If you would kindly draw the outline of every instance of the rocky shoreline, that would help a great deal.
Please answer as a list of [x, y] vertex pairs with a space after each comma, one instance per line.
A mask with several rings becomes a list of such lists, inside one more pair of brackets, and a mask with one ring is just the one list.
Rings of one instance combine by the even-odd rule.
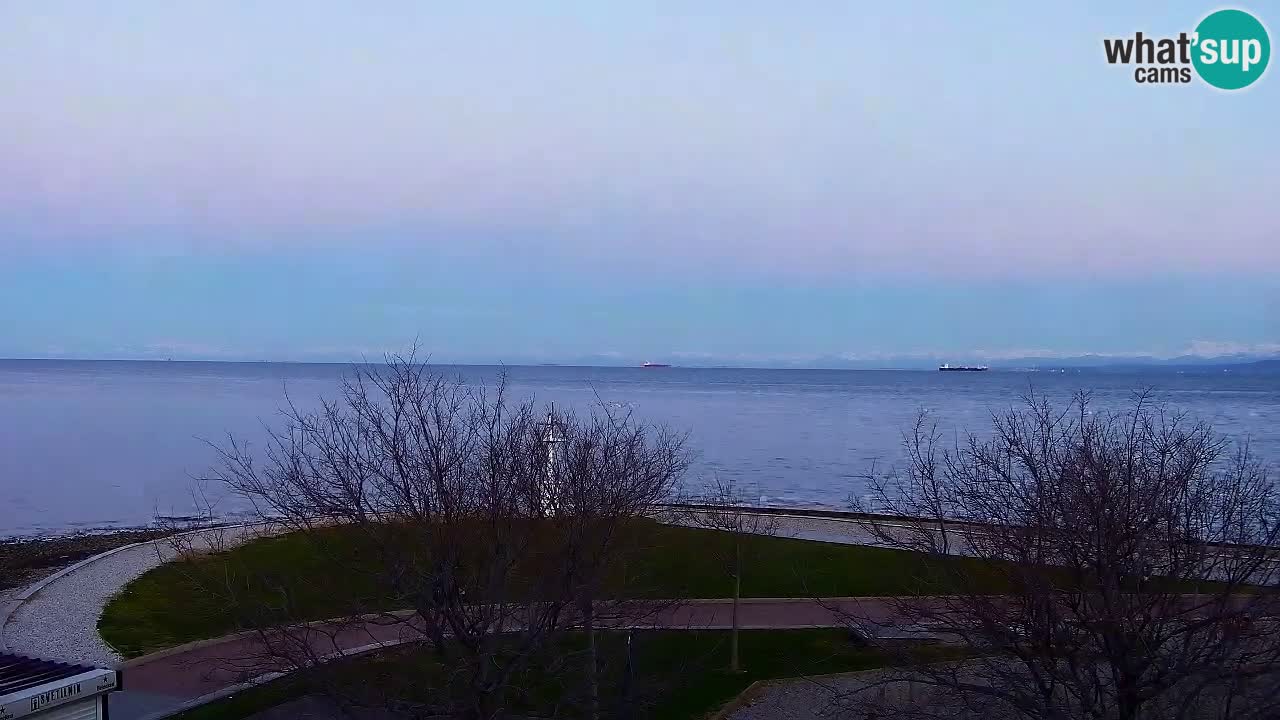
[[127, 528], [109, 530], [80, 532], [57, 536], [0, 538], [0, 591], [26, 586], [44, 576], [89, 557], [124, 545], [151, 540], [171, 534], [172, 529], [150, 528]]

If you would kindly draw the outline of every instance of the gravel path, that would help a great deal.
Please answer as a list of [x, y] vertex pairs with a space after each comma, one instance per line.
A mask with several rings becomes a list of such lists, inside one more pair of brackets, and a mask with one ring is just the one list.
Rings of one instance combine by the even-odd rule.
[[798, 516], [782, 516], [777, 519], [776, 536], [837, 543], [863, 545], [874, 545], [879, 543], [862, 525], [855, 522], [826, 518]]
[[772, 683], [757, 692], [745, 703], [728, 716], [729, 720], [776, 720], [780, 718], [791, 720], [817, 720], [821, 718], [838, 717], [844, 709], [839, 707], [838, 700], [843, 694], [862, 684], [855, 680], [841, 678], [822, 681], [802, 679]]
[[[861, 545], [875, 545], [879, 543], [863, 525], [854, 521], [832, 518], [797, 515], [774, 515], [775, 525], [772, 534], [778, 537], [794, 538], [825, 542]], [[699, 526], [693, 519], [677, 515], [659, 516], [660, 521], [682, 525]]]
[[931, 690], [921, 685], [898, 683], [883, 689], [875, 688], [864, 690], [867, 686], [882, 677], [877, 670], [840, 675], [775, 681], [767, 684], [752, 695], [749, 700], [728, 715], [728, 720], [825, 720], [832, 718], [886, 717], [894, 710], [901, 710], [909, 706], [923, 709], [938, 707]]
[[[173, 558], [176, 552], [170, 542], [160, 540], [128, 548], [92, 562], [54, 580], [25, 602], [0, 630], [10, 652], [106, 667], [113, 666], [122, 659], [101, 640], [96, 628], [102, 609], [111, 597], [143, 573]], [[193, 550], [208, 549], [211, 544], [234, 544], [263, 533], [263, 527], [241, 527], [203, 531], [189, 537]]]

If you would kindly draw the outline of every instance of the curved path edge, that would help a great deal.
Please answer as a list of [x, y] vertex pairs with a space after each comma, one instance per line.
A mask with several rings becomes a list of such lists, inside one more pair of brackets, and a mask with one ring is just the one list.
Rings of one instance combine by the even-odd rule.
[[[193, 529], [164, 538], [124, 545], [79, 561], [44, 578], [11, 595], [0, 607], [0, 651], [19, 652], [35, 655], [58, 655], [57, 650], [44, 651], [30, 642], [32, 636], [40, 633], [25, 628], [17, 632], [17, 621], [23, 618], [23, 609], [39, 599], [43, 592], [62, 581], [72, 582], [79, 571], [90, 569], [102, 561], [145, 547], [153, 547], [161, 551], [165, 542], [173, 538], [271, 525], [275, 521], [266, 520]], [[876, 541], [859, 528], [859, 518], [838, 513], [821, 513], [779, 508], [758, 508], [759, 513], [771, 515], [782, 520], [784, 525], [774, 533], [781, 537], [859, 545], [874, 545]], [[50, 659], [77, 660], [103, 664], [106, 660], [103, 650], [119, 659], [118, 654], [96, 632], [96, 620], [108, 599], [134, 579], [129, 577], [105, 594], [102, 604], [91, 608], [79, 608], [83, 628], [70, 628], [66, 625], [58, 625], [59, 634], [83, 634], [84, 638], [68, 638], [71, 645], [102, 648], [93, 654], [98, 657], [56, 657]], [[157, 557], [152, 565], [159, 565], [163, 560]], [[90, 624], [88, 614], [94, 615]]]
[[[49, 586], [85, 568], [122, 553], [146, 547], [160, 548], [162, 544], [172, 541], [177, 538], [190, 537], [202, 534], [247, 529], [271, 524], [270, 521], [259, 521], [193, 529], [156, 539], [126, 544], [83, 559], [57, 571], [31, 584], [11, 595], [9, 600], [0, 607], [0, 652], [12, 652], [22, 648], [14, 648], [9, 641], [9, 625], [26, 605], [35, 599]], [[58, 660], [64, 658], [48, 658]]]
[[[239, 638], [234, 636], [197, 641], [129, 660], [118, 658], [110, 664], [125, 670], [125, 690], [113, 696], [112, 707], [115, 718], [157, 720], [220, 699], [280, 676], [276, 673], [260, 673], [255, 676], [224, 677], [211, 685], [207, 667], [212, 653]], [[38, 644], [34, 650], [30, 641], [35, 629], [48, 633], [48, 627], [30, 621], [54, 601], [59, 584], [64, 586], [64, 593], [70, 593], [90, 575], [107, 571], [93, 566], [127, 552], [149, 547], [157, 549], [154, 559], [147, 559], [151, 568], [168, 560], [160, 555], [165, 542], [177, 537], [238, 530], [271, 525], [273, 520], [193, 529], [164, 538], [125, 545], [79, 561], [25, 587], [0, 608], [0, 649], [34, 655], [67, 655], [56, 651], [40, 652]], [[851, 518], [795, 514], [773, 510], [788, 525], [775, 533], [779, 536], [850, 544], [869, 544], [866, 534], [856, 530]], [[96, 621], [108, 599], [134, 579], [135, 575], [119, 580], [93, 607], [77, 609], [94, 617], [86, 627], [69, 631], [63, 623], [55, 633], [72, 642], [93, 643], [111, 650], [96, 630]], [[148, 690], [145, 677], [161, 666], [183, 669], [176, 674], [187, 674], [186, 689], [175, 694], [163, 691], [163, 683]], [[806, 621], [783, 622], [776, 617], [764, 622], [742, 622], [742, 629], [791, 629], [833, 627], [830, 619], [811, 617]], [[373, 643], [353, 643], [336, 653], [342, 656], [400, 643], [384, 637]], [[718, 624], [709, 620], [682, 627], [707, 629], [728, 628], [722, 619]], [[744, 606], [772, 602], [798, 602], [784, 599], [755, 598], [743, 600]], [[196, 667], [203, 658], [206, 665], [205, 677], [199, 679]], [[727, 602], [687, 600], [689, 606]], [[14, 639], [27, 643], [25, 647], [15, 647]], [[80, 659], [75, 657], [56, 657], [52, 659]], [[245, 531], [243, 538], [257, 535]], [[648, 624], [642, 627], [654, 628], [661, 625]], [[104, 564], [109, 569], [117, 560]], [[16, 632], [21, 621], [21, 634]], [[863, 602], [875, 599], [859, 598]]]
[[0, 607], [0, 652], [7, 652], [9, 648], [5, 640], [5, 629], [11, 619], [22, 606], [47, 586], [63, 577], [91, 564], [124, 551], [160, 542], [166, 538], [160, 538], [153, 540], [141, 541], [120, 546], [86, 558], [51, 574], [27, 586], [12, 596], [10, 600]]

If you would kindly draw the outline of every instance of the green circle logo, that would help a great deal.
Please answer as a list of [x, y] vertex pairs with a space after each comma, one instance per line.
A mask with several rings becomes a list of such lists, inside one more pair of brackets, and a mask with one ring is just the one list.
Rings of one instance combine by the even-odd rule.
[[1270, 54], [1269, 36], [1261, 22], [1249, 13], [1233, 8], [1214, 12], [1203, 19], [1197, 27], [1192, 62], [1199, 76], [1210, 85], [1223, 90], [1237, 90], [1251, 85], [1265, 72]]

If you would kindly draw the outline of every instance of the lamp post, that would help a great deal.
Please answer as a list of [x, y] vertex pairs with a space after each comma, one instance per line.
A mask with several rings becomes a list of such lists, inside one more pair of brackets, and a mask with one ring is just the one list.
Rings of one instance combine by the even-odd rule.
[[620, 699], [620, 711], [619, 716], [624, 720], [629, 720], [632, 716], [632, 703], [630, 698], [632, 686], [633, 662], [633, 631], [628, 629], [626, 637], [626, 657]]

